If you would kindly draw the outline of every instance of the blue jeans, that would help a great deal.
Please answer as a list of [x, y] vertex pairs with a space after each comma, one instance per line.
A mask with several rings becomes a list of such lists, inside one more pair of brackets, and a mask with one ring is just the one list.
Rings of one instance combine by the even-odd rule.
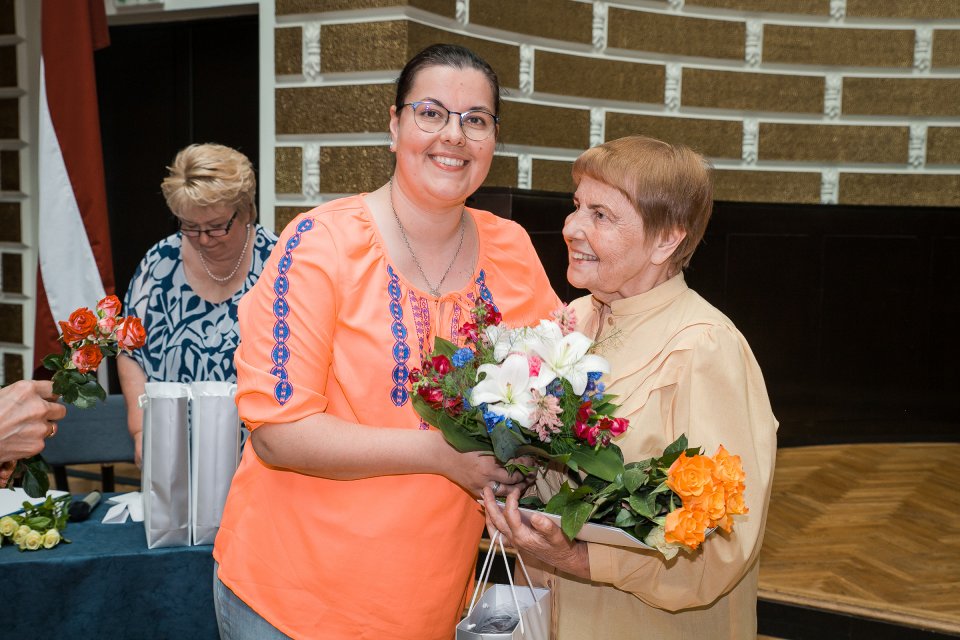
[[218, 627], [221, 640], [288, 640], [289, 637], [277, 629], [252, 609], [219, 580], [218, 573], [219, 565], [215, 561], [213, 577], [214, 602]]

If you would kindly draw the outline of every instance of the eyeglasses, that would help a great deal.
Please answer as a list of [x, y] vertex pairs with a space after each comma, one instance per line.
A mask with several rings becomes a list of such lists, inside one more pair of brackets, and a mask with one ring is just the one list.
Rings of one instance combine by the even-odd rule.
[[177, 216], [178, 229], [183, 236], [190, 237], [198, 237], [202, 234], [206, 234], [209, 237], [213, 238], [226, 236], [229, 232], [239, 212], [237, 209], [224, 227], [212, 227], [207, 229], [193, 228], [184, 228], [182, 219]]
[[441, 131], [448, 123], [450, 115], [455, 115], [459, 117], [461, 129], [466, 137], [475, 141], [481, 141], [487, 139], [495, 130], [500, 118], [484, 110], [472, 110], [465, 112], [451, 111], [433, 101], [420, 101], [403, 104], [402, 107], [410, 106], [413, 110], [415, 123], [423, 132], [434, 133]]

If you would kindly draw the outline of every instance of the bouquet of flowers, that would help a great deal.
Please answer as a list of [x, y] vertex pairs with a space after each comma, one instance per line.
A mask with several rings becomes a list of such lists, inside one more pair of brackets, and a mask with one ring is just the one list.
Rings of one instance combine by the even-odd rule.
[[[44, 367], [55, 372], [52, 377], [53, 391], [62, 397], [65, 402], [82, 409], [90, 408], [98, 401], [106, 400], [106, 392], [97, 380], [96, 371], [104, 357], [116, 356], [120, 352], [129, 353], [145, 345], [146, 333], [139, 318], [119, 316], [122, 306], [116, 295], [109, 295], [98, 302], [95, 311], [85, 308], [80, 308], [71, 313], [67, 321], [60, 321], [61, 334], [59, 340], [63, 350], [59, 353], [51, 354], [42, 359]], [[40, 497], [45, 495], [49, 487], [48, 474], [51, 470], [41, 456], [37, 455], [27, 459], [18, 461], [14, 477], [23, 476], [23, 490], [31, 497]]]
[[24, 510], [22, 514], [16, 514], [0, 518], [0, 546], [6, 539], [19, 546], [20, 551], [34, 551], [41, 548], [50, 549], [62, 542], [71, 543], [61, 533], [66, 529], [68, 517], [68, 508], [71, 498], [68, 494], [57, 498], [47, 497], [45, 501], [35, 506], [26, 500], [23, 504]]
[[439, 429], [450, 444], [460, 451], [490, 451], [509, 468], [522, 468], [514, 459], [527, 455], [552, 460], [612, 483], [624, 471], [621, 451], [609, 441], [626, 430], [629, 422], [611, 415], [616, 408], [611, 396], [605, 395], [601, 375], [610, 371], [604, 358], [588, 353], [594, 342], [572, 328], [574, 321], [568, 310], [558, 311], [553, 320], [543, 320], [535, 327], [509, 328], [502, 324], [501, 314], [490, 303], [482, 302], [473, 311], [472, 320], [459, 329], [465, 343], [463, 348], [437, 337], [433, 351], [421, 369], [412, 370], [409, 376], [413, 390], [413, 406], [423, 420]]
[[703, 542], [707, 534], [718, 526], [728, 533], [734, 528], [734, 516], [748, 513], [743, 500], [745, 477], [739, 456], [730, 455], [722, 445], [712, 457], [703, 455], [700, 448], [687, 448], [687, 438], [683, 435], [665, 449], [662, 456], [626, 464], [623, 474], [611, 482], [589, 475], [581, 479], [575, 489], [565, 482], [559, 492], [545, 505], [536, 497], [523, 498], [521, 505], [561, 516], [561, 527], [568, 538], [573, 539], [587, 521], [621, 528], [649, 546], [657, 549], [669, 560], [680, 550], [693, 551]]

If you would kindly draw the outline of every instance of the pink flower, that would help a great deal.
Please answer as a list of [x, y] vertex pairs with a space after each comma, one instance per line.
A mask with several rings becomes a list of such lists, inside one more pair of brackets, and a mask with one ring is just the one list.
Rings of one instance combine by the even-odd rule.
[[564, 306], [551, 313], [552, 320], [560, 327], [562, 335], [566, 336], [570, 333], [576, 330], [577, 320], [576, 313], [572, 307]]
[[550, 394], [542, 394], [536, 389], [530, 390], [536, 406], [531, 414], [532, 429], [537, 433], [540, 440], [544, 442], [550, 442], [552, 435], [560, 432], [563, 424], [559, 416], [562, 412], [558, 399]]
[[615, 437], [620, 435], [626, 431], [629, 425], [629, 420], [622, 418], [615, 418], [603, 417], [598, 424], [599, 429], [609, 432], [610, 437]]
[[119, 313], [122, 307], [120, 300], [114, 295], [109, 295], [98, 302], [96, 310], [102, 317], [111, 318], [115, 318]]
[[582, 440], [586, 440], [592, 447], [597, 443], [597, 433], [598, 431], [596, 427], [591, 427], [588, 423], [578, 420], [574, 425], [573, 430], [576, 437]]
[[99, 331], [102, 336], [110, 336], [117, 324], [115, 316], [105, 316], [98, 321], [98, 327]]
[[71, 357], [71, 361], [80, 373], [86, 373], [94, 371], [98, 368], [103, 356], [99, 346], [92, 345], [86, 345], [74, 351]]
[[139, 318], [128, 316], [120, 321], [116, 337], [120, 348], [128, 352], [141, 347], [145, 344], [146, 337], [146, 333]]
[[528, 354], [527, 357], [529, 368], [529, 374], [531, 377], [535, 377], [539, 374], [542, 363], [543, 362], [541, 358], [534, 354]]

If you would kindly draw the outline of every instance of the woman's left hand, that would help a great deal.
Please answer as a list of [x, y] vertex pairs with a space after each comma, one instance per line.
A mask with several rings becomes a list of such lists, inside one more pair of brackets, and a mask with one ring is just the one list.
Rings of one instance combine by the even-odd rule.
[[572, 541], [568, 540], [560, 528], [552, 520], [541, 514], [531, 514], [529, 527], [522, 520], [518, 505], [521, 491], [517, 489], [511, 490], [506, 498], [505, 507], [501, 510], [491, 489], [485, 487], [483, 494], [488, 531], [499, 530], [509, 544], [522, 552], [527, 552], [566, 573], [586, 579], [590, 578], [589, 560], [587, 544], [576, 540]]

